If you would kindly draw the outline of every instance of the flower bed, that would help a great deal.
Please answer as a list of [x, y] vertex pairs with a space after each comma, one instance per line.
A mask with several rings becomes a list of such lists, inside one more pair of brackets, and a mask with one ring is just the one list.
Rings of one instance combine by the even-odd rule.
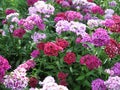
[[[120, 17], [118, 13], [119, 2], [117, 0], [108, 2], [107, 0], [103, 2], [104, 1], [86, 0], [21, 0], [18, 4], [17, 0], [16, 3], [12, 1], [11, 2], [15, 8], [14, 9], [10, 8], [4, 8], [7, 10], [3, 11], [2, 23], [0, 33], [0, 42], [1, 40], [0, 49], [0, 85], [1, 90], [5, 90], [9, 89], [14, 90], [84, 90], [120, 90], [120, 64], [119, 60], [120, 56]], [[23, 9], [18, 9], [19, 5], [22, 6], [23, 3]]]

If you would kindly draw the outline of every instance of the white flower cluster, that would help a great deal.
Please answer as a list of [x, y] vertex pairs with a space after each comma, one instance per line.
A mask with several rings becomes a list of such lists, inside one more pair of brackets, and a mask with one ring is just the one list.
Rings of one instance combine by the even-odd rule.
[[57, 84], [52, 76], [47, 76], [43, 81], [42, 83], [40, 80], [39, 84], [43, 86], [41, 89], [35, 88], [30, 88], [30, 90], [69, 90], [67, 87], [60, 85]]

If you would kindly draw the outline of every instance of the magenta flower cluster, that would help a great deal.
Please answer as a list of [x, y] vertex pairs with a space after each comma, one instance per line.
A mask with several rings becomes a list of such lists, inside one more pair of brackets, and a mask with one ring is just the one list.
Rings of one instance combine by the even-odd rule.
[[99, 65], [100, 67], [102, 63], [101, 60], [96, 57], [97, 56], [87, 54], [87, 55], [81, 57], [80, 60], [80, 64], [85, 65], [86, 65], [88, 69], [92, 70], [99, 67]]
[[0, 57], [0, 83], [3, 82], [3, 78], [7, 70], [11, 68], [10, 64], [9, 64], [8, 60], [1, 56]]

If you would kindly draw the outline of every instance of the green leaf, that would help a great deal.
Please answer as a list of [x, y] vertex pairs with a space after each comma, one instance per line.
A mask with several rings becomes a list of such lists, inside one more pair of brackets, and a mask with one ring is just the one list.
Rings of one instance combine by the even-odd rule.
[[80, 81], [78, 80], [82, 80], [86, 77], [82, 75], [83, 76], [79, 76], [76, 80]]

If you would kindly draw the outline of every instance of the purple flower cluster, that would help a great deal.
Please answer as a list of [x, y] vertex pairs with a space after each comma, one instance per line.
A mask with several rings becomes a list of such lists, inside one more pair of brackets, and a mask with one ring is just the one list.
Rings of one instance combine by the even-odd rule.
[[32, 57], [34, 58], [38, 57], [39, 53], [40, 54], [39, 50], [33, 50], [31, 54]]
[[42, 34], [35, 32], [31, 37], [35, 43], [37, 43], [42, 40], [46, 38], [46, 34], [40, 33]]
[[120, 76], [120, 63], [118, 62], [116, 63], [115, 63], [113, 67], [109, 69], [106, 69], [105, 72], [106, 72], [112, 76]]
[[19, 26], [23, 26], [24, 28], [28, 30], [32, 30], [33, 29], [35, 25], [41, 30], [44, 30], [45, 29], [45, 25], [43, 21], [40, 16], [36, 14], [31, 14], [33, 15], [29, 16], [25, 19], [21, 19], [18, 23]]
[[0, 83], [3, 82], [3, 78], [5, 74], [6, 71], [12, 67], [10, 66], [8, 60], [1, 56], [0, 57]]
[[95, 79], [97, 80], [93, 80], [92, 83], [92, 90], [107, 90], [106, 86], [105, 85], [103, 80], [101, 79]]
[[117, 2], [113, 0], [114, 1], [109, 2], [109, 6], [114, 7], [117, 5]]
[[102, 28], [97, 28], [99, 29], [96, 29], [94, 33], [92, 35], [92, 43], [96, 46], [104, 46], [109, 42], [110, 38], [106, 30]]
[[105, 12], [105, 17], [104, 15], [105, 19], [112, 19], [113, 13], [114, 15], [114, 10], [112, 9], [106, 9]]

